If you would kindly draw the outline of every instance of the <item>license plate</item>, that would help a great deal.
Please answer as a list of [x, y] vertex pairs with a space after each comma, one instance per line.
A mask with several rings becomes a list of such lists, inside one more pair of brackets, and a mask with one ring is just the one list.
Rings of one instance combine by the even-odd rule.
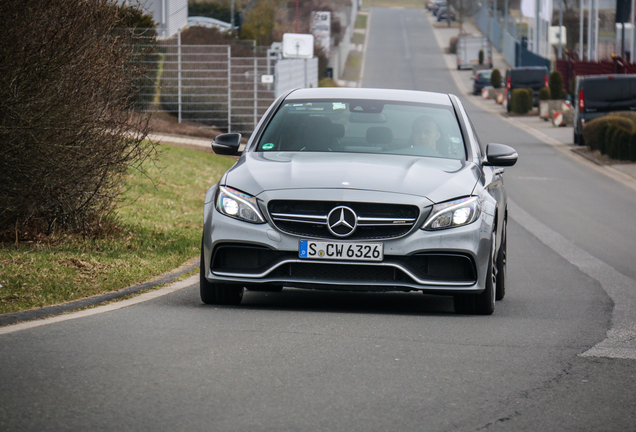
[[337, 260], [370, 261], [383, 261], [383, 243], [368, 243], [346, 242], [331, 242], [307, 240], [300, 240], [299, 255], [300, 258], [314, 259]]

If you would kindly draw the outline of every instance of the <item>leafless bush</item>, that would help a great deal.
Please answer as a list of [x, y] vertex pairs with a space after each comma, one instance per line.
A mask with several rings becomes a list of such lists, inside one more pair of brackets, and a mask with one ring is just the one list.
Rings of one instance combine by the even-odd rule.
[[131, 114], [137, 84], [143, 76], [144, 70], [130, 62], [135, 37], [131, 32], [121, 31], [120, 9], [111, 0], [30, 0], [30, 1], [0, 1], [0, 15], [3, 20], [3, 30], [0, 34], [0, 166], [0, 237], [6, 239], [60, 231], [78, 230], [86, 233], [98, 228], [102, 220], [110, 214], [122, 189], [125, 171], [155, 154], [154, 146], [142, 143], [148, 132], [148, 120]]

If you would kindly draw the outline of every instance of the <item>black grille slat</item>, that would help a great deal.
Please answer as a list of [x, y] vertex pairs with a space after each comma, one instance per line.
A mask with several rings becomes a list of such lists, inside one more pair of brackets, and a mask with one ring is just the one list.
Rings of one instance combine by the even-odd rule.
[[293, 279], [304, 280], [327, 281], [342, 281], [366, 283], [395, 281], [395, 271], [392, 267], [376, 266], [348, 265], [317, 265], [309, 263], [295, 263], [288, 265], [285, 270]]
[[[336, 282], [341, 281], [345, 282], [374, 283], [396, 283], [412, 280], [405, 272], [392, 266], [378, 265], [343, 264], [326, 262], [320, 263], [307, 263], [297, 262], [283, 265], [277, 269], [277, 274], [295, 280], [309, 280], [329, 282]], [[458, 255], [419, 254], [412, 256], [390, 260], [404, 264], [415, 277], [425, 280], [455, 282], [476, 282], [477, 277], [473, 261], [466, 256]]]
[[[397, 238], [407, 234], [412, 228], [420, 213], [418, 206], [399, 204], [344, 202], [320, 201], [288, 200], [274, 200], [269, 203], [268, 210], [276, 227], [282, 231], [294, 235], [315, 238], [333, 239], [338, 237], [333, 236], [326, 225], [326, 217], [333, 208], [340, 206], [345, 206], [351, 208], [359, 218], [368, 218], [387, 219], [382, 222], [375, 221], [369, 222], [360, 221], [356, 230], [352, 235], [346, 237], [347, 240], [365, 240]], [[325, 223], [308, 223], [308, 221], [296, 221], [284, 215], [323, 217]]]

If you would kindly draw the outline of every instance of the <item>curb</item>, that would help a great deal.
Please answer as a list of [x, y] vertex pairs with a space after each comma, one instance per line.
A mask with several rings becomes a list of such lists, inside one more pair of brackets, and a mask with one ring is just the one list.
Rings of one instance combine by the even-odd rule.
[[173, 282], [184, 274], [196, 269], [199, 265], [199, 259], [198, 257], [189, 261], [174, 271], [166, 274], [150, 281], [118, 290], [57, 305], [0, 315], [0, 327], [19, 323], [20, 322], [37, 320], [74, 311], [106, 302], [119, 299], [126, 296], [138, 293], [145, 290], [153, 289], [159, 286]]

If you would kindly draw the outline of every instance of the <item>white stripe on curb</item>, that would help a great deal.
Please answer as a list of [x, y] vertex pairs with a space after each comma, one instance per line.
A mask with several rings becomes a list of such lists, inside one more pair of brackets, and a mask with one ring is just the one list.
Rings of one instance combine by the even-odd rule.
[[145, 293], [126, 300], [110, 303], [105, 305], [76, 312], [56, 316], [44, 319], [15, 324], [0, 328], [0, 335], [12, 333], [18, 331], [29, 329], [41, 326], [90, 316], [120, 309], [166, 295], [191, 286], [199, 282], [199, 275], [197, 274], [186, 279], [169, 285], [163, 288]]

